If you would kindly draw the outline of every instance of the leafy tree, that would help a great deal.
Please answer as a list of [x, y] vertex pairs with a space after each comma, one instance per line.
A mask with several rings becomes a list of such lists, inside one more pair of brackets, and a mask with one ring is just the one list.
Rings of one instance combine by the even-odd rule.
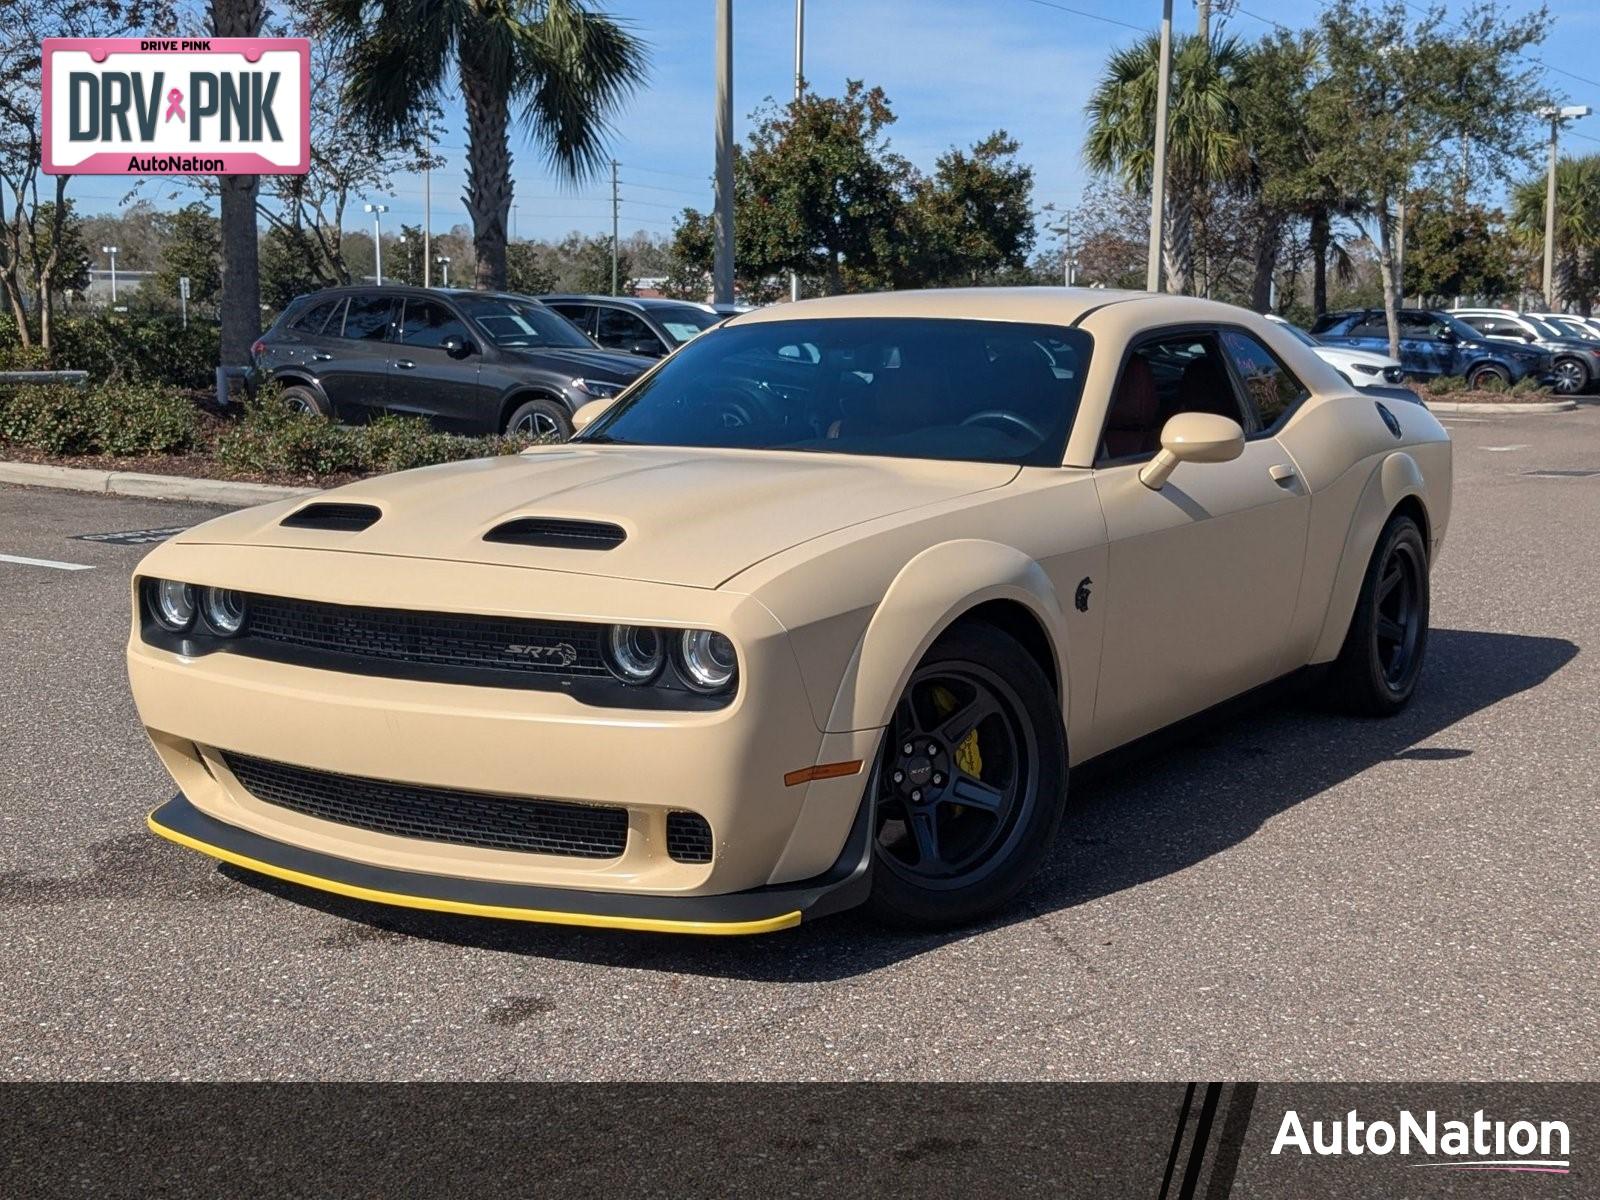
[[65, 200], [61, 219], [57, 219], [53, 201], [39, 205], [37, 224], [44, 242], [37, 248], [37, 257], [42, 261], [53, 259], [56, 265], [51, 274], [50, 285], [58, 294], [70, 291], [82, 292], [88, 287], [90, 280], [90, 249], [84, 237], [84, 225], [71, 200]]
[[[609, 295], [612, 290], [612, 268], [611, 243], [609, 238], [596, 237], [584, 240], [573, 263], [573, 290], [586, 294]], [[631, 260], [626, 248], [619, 247], [617, 270], [617, 287], [619, 295], [630, 295], [634, 288]]]
[[[1596, 294], [1600, 292], [1600, 153], [1579, 157], [1563, 157], [1557, 162], [1556, 179], [1555, 297], [1554, 303], [1572, 306], [1585, 315], [1592, 313]], [[1539, 256], [1541, 275], [1548, 177], [1542, 174], [1519, 183], [1511, 193], [1511, 226], [1522, 245]]]
[[259, 256], [262, 302], [275, 312], [280, 312], [297, 296], [321, 289], [334, 283], [318, 271], [318, 251], [305, 230], [273, 226], [263, 237]]
[[1432, 194], [1416, 206], [1416, 217], [1409, 229], [1403, 293], [1452, 299], [1459, 296], [1496, 298], [1514, 291], [1516, 284], [1515, 246], [1505, 228], [1503, 214], [1457, 198], [1447, 198]]
[[179, 210], [166, 221], [165, 241], [161, 265], [150, 285], [150, 291], [168, 308], [178, 302], [180, 277], [189, 277], [191, 305], [209, 307], [216, 299], [222, 287], [221, 253], [221, 236], [219, 222], [202, 202], [194, 202]]
[[[1177, 38], [1172, 53], [1167, 146], [1167, 194], [1165, 207], [1164, 262], [1169, 293], [1190, 292], [1194, 274], [1193, 219], [1208, 190], [1242, 176], [1246, 165], [1238, 89], [1246, 51], [1237, 38]], [[1087, 106], [1090, 125], [1083, 156], [1091, 170], [1116, 177], [1128, 190], [1148, 196], [1152, 185], [1155, 118], [1159, 73], [1159, 39], [1153, 34], [1112, 55]]]
[[507, 288], [511, 291], [529, 295], [536, 295], [553, 291], [558, 288], [557, 276], [548, 265], [545, 247], [529, 242], [515, 242], [507, 247]]
[[507, 282], [507, 223], [513, 196], [511, 141], [514, 105], [523, 127], [561, 177], [576, 181], [589, 177], [604, 163], [607, 123], [646, 74], [645, 48], [622, 24], [576, 0], [320, 0], [334, 33], [348, 45], [350, 77], [344, 99], [384, 134], [408, 127], [419, 108], [434, 104], [451, 81], [458, 81], [465, 101], [468, 137], [466, 206], [472, 219], [478, 286], [503, 289]]
[[1342, 194], [1355, 198], [1377, 249], [1392, 354], [1398, 357], [1397, 205], [1431, 172], [1439, 172], [1445, 149], [1467, 144], [1476, 170], [1490, 178], [1503, 177], [1527, 156], [1532, 111], [1540, 95], [1536, 75], [1517, 55], [1543, 38], [1549, 20], [1544, 10], [1519, 18], [1503, 19], [1491, 4], [1477, 3], [1451, 24], [1444, 9], [1436, 6], [1419, 19], [1402, 0], [1385, 0], [1371, 8], [1361, 0], [1332, 0], [1319, 19], [1327, 72], [1309, 107], [1309, 126], [1322, 151], [1321, 161]]
[[898, 274], [914, 286], [974, 285], [1009, 271], [1022, 270], [1035, 241], [1032, 201], [1033, 169], [1014, 160], [1020, 144], [1001, 129], [964, 152], [953, 148], [937, 159], [934, 176], [916, 181], [906, 215], [909, 235], [901, 239], [902, 264]]

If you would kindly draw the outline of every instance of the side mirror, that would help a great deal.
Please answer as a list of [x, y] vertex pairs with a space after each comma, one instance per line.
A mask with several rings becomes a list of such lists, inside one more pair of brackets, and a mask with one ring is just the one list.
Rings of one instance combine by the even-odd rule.
[[1532, 343], [1538, 341], [1538, 336], [1532, 332], [1526, 331], [1522, 331], [1521, 334], [1522, 340], [1528, 343]]
[[650, 357], [662, 357], [663, 350], [659, 342], [652, 339], [638, 339], [628, 344], [627, 351], [631, 354]]
[[450, 357], [458, 359], [464, 358], [473, 351], [472, 343], [454, 334], [443, 339], [441, 346]]
[[1180, 462], [1207, 463], [1227, 462], [1237, 458], [1243, 453], [1245, 441], [1244, 432], [1239, 423], [1229, 418], [1209, 413], [1190, 412], [1176, 414], [1166, 422], [1161, 434], [1161, 450], [1139, 473], [1140, 482], [1153, 490], [1160, 490]]
[[1447, 327], [1439, 329], [1437, 336], [1439, 340], [1448, 343], [1452, 343], [1457, 341], [1457, 336], [1454, 330]]
[[613, 403], [615, 398], [601, 398], [587, 402], [576, 410], [571, 419], [574, 433], [580, 432], [590, 425], [607, 411]]

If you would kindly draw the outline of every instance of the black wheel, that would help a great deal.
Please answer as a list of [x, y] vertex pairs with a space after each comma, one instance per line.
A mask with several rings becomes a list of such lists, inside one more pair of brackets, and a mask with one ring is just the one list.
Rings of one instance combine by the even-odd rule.
[[1589, 371], [1584, 363], [1574, 358], [1561, 358], [1554, 363], [1554, 391], [1563, 395], [1578, 395], [1585, 391], [1590, 383]]
[[536, 398], [524, 402], [513, 410], [508, 418], [505, 431], [508, 435], [528, 437], [543, 441], [566, 441], [574, 433], [570, 415], [564, 405], [557, 401], [545, 398]]
[[992, 627], [975, 624], [955, 627], [934, 645], [916, 669], [894, 712], [868, 786], [874, 809], [875, 859], [869, 909], [878, 918], [898, 926], [949, 927], [971, 922], [1006, 904], [1021, 890], [1050, 850], [1064, 810], [1066, 787], [1065, 744], [1059, 703], [1044, 672], [1017, 642]]
[[1358, 715], [1387, 716], [1399, 712], [1413, 695], [1424, 658], [1428, 633], [1429, 607], [1429, 580], [1426, 542], [1418, 525], [1407, 515], [1393, 515], [1381, 534], [1362, 583], [1354, 615], [1331, 679], [1333, 697], [1340, 707]]
[[1473, 368], [1467, 379], [1469, 390], [1491, 390], [1497, 386], [1490, 380], [1499, 380], [1498, 385], [1501, 390], [1511, 385], [1510, 373], [1504, 368], [1493, 364], [1483, 364]]
[[291, 410], [325, 418], [331, 415], [326, 403], [311, 389], [300, 385], [294, 385], [285, 388], [281, 393], [283, 401]]

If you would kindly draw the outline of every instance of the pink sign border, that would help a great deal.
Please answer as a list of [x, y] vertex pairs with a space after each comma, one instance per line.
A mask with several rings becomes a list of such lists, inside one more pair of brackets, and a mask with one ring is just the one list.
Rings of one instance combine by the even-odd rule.
[[[99, 152], [74, 165], [57, 165], [52, 154], [51, 96], [52, 58], [59, 51], [85, 51], [98, 63], [111, 54], [198, 53], [240, 53], [249, 62], [257, 62], [264, 52], [289, 50], [301, 56], [300, 90], [303, 115], [299, 161], [291, 166], [276, 165], [255, 152], [224, 152], [193, 155], [222, 161], [221, 175], [306, 174], [310, 165], [310, 39], [300, 38], [45, 38], [42, 43], [42, 105], [43, 141], [42, 170], [47, 174], [122, 175], [183, 175], [212, 174], [205, 172], [175, 170], [150, 172], [129, 170], [126, 162], [138, 152]], [[180, 48], [144, 49], [144, 43], [155, 41], [176, 42]], [[207, 50], [181, 50], [184, 42], [207, 41]], [[149, 153], [154, 157], [178, 157], [191, 152]]]

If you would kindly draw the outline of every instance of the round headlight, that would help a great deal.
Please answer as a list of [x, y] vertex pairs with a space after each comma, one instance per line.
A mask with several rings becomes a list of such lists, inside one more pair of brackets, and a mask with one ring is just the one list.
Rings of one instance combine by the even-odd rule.
[[205, 623], [218, 635], [229, 637], [237, 635], [243, 627], [246, 613], [246, 601], [244, 595], [236, 590], [208, 587], [203, 592], [201, 604]]
[[738, 666], [732, 642], [723, 634], [705, 630], [685, 630], [681, 636], [680, 653], [685, 679], [695, 690], [709, 693], [724, 690], [732, 681]]
[[605, 644], [607, 665], [618, 678], [627, 683], [639, 685], [650, 683], [660, 672], [665, 660], [664, 639], [658, 630], [648, 627], [617, 625], [611, 627]]
[[170, 580], [156, 580], [151, 587], [151, 604], [152, 614], [160, 625], [171, 632], [183, 632], [192, 625], [195, 614], [194, 589], [188, 584]]

